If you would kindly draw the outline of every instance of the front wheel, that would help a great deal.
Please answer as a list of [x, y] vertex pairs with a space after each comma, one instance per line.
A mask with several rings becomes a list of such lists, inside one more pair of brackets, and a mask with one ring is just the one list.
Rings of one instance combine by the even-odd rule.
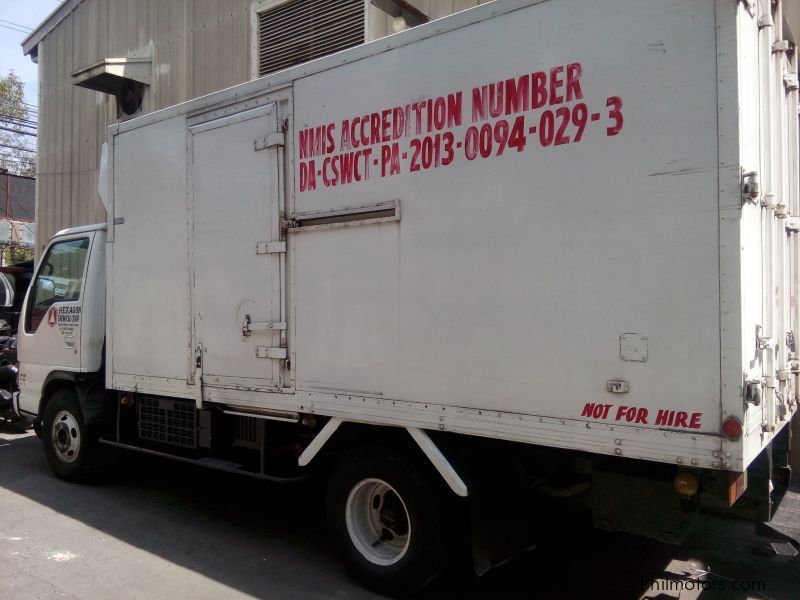
[[89, 441], [87, 428], [83, 421], [81, 408], [74, 390], [70, 389], [63, 389], [55, 392], [45, 408], [43, 422], [42, 439], [46, 456], [51, 469], [59, 478], [69, 481], [82, 480], [86, 476], [89, 454]]
[[328, 518], [335, 542], [348, 569], [359, 582], [374, 590], [391, 595], [403, 595], [419, 590], [433, 580], [443, 568], [445, 556], [445, 537], [439, 498], [428, 479], [414, 464], [397, 454], [373, 448], [344, 456], [332, 475], [328, 495]]

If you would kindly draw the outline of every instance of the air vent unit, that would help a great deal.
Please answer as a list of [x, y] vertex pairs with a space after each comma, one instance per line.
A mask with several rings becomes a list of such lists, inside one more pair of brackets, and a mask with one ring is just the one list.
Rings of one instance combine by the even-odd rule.
[[364, 43], [365, 17], [365, 3], [361, 0], [292, 0], [258, 13], [257, 25], [258, 47], [258, 74], [262, 76]]

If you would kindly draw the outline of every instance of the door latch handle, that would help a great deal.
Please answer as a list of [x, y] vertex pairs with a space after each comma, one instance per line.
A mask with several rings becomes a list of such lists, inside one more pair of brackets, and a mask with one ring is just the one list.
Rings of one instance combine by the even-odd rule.
[[242, 334], [244, 337], [248, 337], [255, 331], [280, 331], [288, 329], [285, 322], [252, 322], [250, 315], [245, 315], [242, 325]]

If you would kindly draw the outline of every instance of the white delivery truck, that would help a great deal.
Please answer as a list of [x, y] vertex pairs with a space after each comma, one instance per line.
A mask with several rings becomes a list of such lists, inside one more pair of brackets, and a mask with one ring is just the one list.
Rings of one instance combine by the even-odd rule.
[[489, 4], [365, 45], [110, 127], [101, 193], [109, 207], [107, 224], [64, 230], [52, 238], [39, 264], [20, 327], [20, 412], [35, 417], [51, 467], [63, 479], [82, 478], [104, 444], [269, 479], [297, 479], [316, 466], [329, 473], [329, 517], [345, 563], [367, 585], [393, 591], [421, 586], [441, 570], [451, 540], [448, 501], [475, 512], [497, 500], [513, 526], [527, 487], [546, 495], [587, 497], [597, 526], [678, 541], [703, 501], [732, 505], [741, 495], [767, 504], [785, 482], [791, 421], [797, 410], [798, 357], [798, 57], [779, 2], [720, 0], [507, 0]]

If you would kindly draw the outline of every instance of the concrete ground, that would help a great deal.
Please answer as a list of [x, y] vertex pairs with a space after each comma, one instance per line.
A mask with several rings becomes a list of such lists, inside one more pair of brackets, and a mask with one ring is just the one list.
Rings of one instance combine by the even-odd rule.
[[[309, 485], [281, 486], [151, 459], [126, 459], [127, 472], [91, 485], [66, 484], [52, 477], [38, 439], [31, 434], [17, 435], [0, 425], [0, 597], [17, 600], [68, 598], [117, 600], [163, 598], [183, 600], [258, 598], [280, 599], [379, 598], [354, 584], [341, 567], [325, 535], [322, 499]], [[754, 535], [752, 524], [705, 516], [689, 541], [680, 548], [630, 536], [599, 532], [564, 519], [563, 533], [479, 579], [466, 576], [439, 581], [422, 598], [610, 598], [616, 599], [723, 598], [794, 599], [800, 597], [800, 560], [765, 557], [752, 551], [771, 540]], [[711, 571], [705, 578], [707, 590], [700, 593], [692, 578], [700, 571]], [[647, 584], [654, 579], [663, 582], [653, 587]]]

